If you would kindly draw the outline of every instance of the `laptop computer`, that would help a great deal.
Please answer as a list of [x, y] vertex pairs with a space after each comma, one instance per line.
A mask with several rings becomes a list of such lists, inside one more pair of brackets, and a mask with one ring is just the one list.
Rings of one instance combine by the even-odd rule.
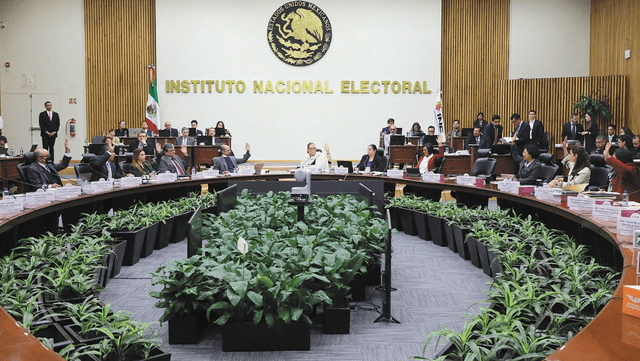
[[169, 137], [171, 136], [170, 132], [171, 134], [170, 130], [166, 129], [162, 129], [158, 131], [160, 137]]
[[34, 152], [37, 148], [38, 144], [33, 144], [30, 149], [29, 152]]
[[197, 129], [195, 128], [189, 128], [189, 136], [191, 137], [195, 137], [193, 138], [197, 137]]
[[407, 167], [406, 169], [406, 173], [407, 177], [415, 177], [419, 178], [420, 176], [420, 169], [416, 167]]
[[142, 132], [142, 129], [140, 128], [129, 128], [129, 137], [137, 137], [140, 132]]
[[508, 144], [498, 144], [491, 147], [491, 153], [495, 154], [504, 155], [510, 154], [510, 145]]
[[204, 135], [200, 136], [197, 136], [197, 145], [200, 145], [204, 143], [204, 145], [212, 145], [212, 136]]
[[353, 164], [351, 161], [342, 161], [338, 160], [337, 163], [338, 167], [343, 167], [348, 169], [348, 173], [354, 173]]
[[215, 131], [215, 136], [217, 137], [221, 137], [225, 136], [226, 132], [226, 129], [224, 128], [217, 128], [216, 126]]
[[259, 163], [254, 165], [255, 173], [256, 174], [261, 174], [263, 168], [265, 164], [263, 163]]
[[429, 143], [433, 145], [433, 146], [437, 146], [438, 142], [437, 141], [437, 136], [433, 135], [425, 135], [423, 138], [423, 145], [427, 143]]
[[405, 136], [403, 135], [394, 135], [390, 136], [390, 145], [405, 145]]
[[402, 132], [403, 128], [401, 127], [396, 127], [397, 129], [396, 134], [402, 134]]

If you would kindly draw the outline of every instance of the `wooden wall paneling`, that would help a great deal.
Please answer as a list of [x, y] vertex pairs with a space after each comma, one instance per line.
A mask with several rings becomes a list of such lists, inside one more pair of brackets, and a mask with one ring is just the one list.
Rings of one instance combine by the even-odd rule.
[[139, 127], [144, 118], [149, 82], [147, 66], [156, 63], [155, 14], [155, 0], [84, 0], [87, 94], [87, 139], [116, 127], [120, 121], [127, 121], [127, 127], [134, 128]]
[[[590, 76], [599, 76], [625, 74], [627, 78], [627, 94], [625, 116], [622, 123], [630, 127], [635, 134], [640, 133], [640, 94], [637, 90], [640, 85], [640, 25], [638, 20], [640, 16], [640, 2], [633, 0], [591, 0], [590, 63]], [[628, 49], [632, 51], [630, 59], [625, 59], [623, 52]]]

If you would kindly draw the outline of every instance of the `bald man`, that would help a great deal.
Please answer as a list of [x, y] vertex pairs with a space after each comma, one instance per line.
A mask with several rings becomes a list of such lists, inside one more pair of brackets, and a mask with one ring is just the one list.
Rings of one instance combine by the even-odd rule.
[[212, 159], [213, 165], [213, 169], [217, 169], [221, 173], [227, 174], [233, 172], [238, 168], [238, 164], [245, 163], [250, 157], [250, 147], [249, 143], [245, 143], [245, 147], [246, 151], [242, 159], [237, 159], [235, 156], [231, 155], [231, 148], [227, 145], [221, 145], [221, 151], [222, 155], [218, 157]]
[[49, 185], [54, 188], [57, 187], [62, 186], [61, 178], [58, 172], [68, 167], [70, 159], [71, 160], [69, 143], [67, 139], [65, 139], [65, 153], [61, 163], [55, 163], [47, 164], [46, 162], [50, 154], [48, 150], [41, 148], [35, 150], [34, 153], [37, 161], [30, 165], [27, 171], [27, 179], [30, 184], [35, 187], [38, 188], [44, 184]]

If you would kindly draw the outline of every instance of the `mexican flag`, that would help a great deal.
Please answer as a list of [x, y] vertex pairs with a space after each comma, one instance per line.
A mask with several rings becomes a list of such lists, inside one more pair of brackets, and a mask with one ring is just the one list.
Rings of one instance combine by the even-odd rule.
[[149, 90], [147, 104], [145, 114], [146, 122], [148, 126], [149, 130], [157, 134], [160, 128], [159, 111], [157, 90], [156, 81], [155, 66], [151, 65], [148, 66], [150, 77]]

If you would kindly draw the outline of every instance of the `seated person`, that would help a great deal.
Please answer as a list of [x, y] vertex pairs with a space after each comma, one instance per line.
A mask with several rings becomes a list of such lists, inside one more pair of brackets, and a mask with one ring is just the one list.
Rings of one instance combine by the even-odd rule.
[[215, 137], [215, 128], [207, 128], [207, 135], [214, 137]]
[[149, 129], [148, 130], [148, 125], [146, 121], [143, 121], [141, 125], [142, 132], [146, 133], [148, 137], [153, 137], [154, 135], [153, 131]]
[[611, 190], [620, 193], [621, 196], [626, 189], [629, 195], [629, 200], [636, 202], [640, 202], [640, 193], [637, 192], [640, 190], [640, 168], [634, 164], [631, 151], [624, 149], [617, 149], [612, 157], [609, 152], [612, 143], [608, 143], [605, 147], [603, 154], [606, 163], [613, 168], [615, 172], [611, 181]]
[[517, 147], [515, 144], [515, 137], [511, 144], [511, 155], [515, 162], [519, 163], [519, 168], [518, 173], [515, 177], [520, 183], [522, 185], [535, 185], [537, 180], [541, 174], [542, 165], [538, 159], [537, 159], [540, 153], [539, 148], [533, 144], [527, 144], [524, 149], [522, 156], [518, 155]]
[[185, 127], [183, 127], [181, 131], [182, 135], [176, 138], [176, 145], [181, 146], [183, 145], [187, 146], [191, 146], [196, 145], [196, 139], [194, 138], [189, 136], [189, 128]]
[[616, 130], [616, 126], [613, 124], [609, 124], [607, 128], [607, 133], [605, 137], [606, 137], [607, 142], [612, 143], [616, 143], [618, 140], [618, 136], [615, 134]]
[[126, 129], [126, 123], [123, 121], [122, 120], [119, 124], [118, 128], [119, 129], [115, 130], [115, 135], [118, 137], [129, 137], [129, 132], [127, 127]]
[[133, 152], [137, 149], [141, 149], [147, 154], [153, 155], [154, 153], [153, 141], [148, 141], [148, 137], [146, 133], [141, 131], [137, 137], [138, 139], [132, 142], [128, 147], [128, 152]]
[[435, 135], [435, 127], [432, 125], [428, 127], [428, 130], [427, 135], [431, 135], [431, 136]]
[[92, 175], [90, 181], [97, 181], [102, 178], [108, 180], [122, 178], [123, 176], [117, 169], [115, 162], [114, 164], [115, 154], [115, 150], [113, 145], [109, 141], [107, 145], [106, 143], [107, 149], [103, 148], [103, 150], [100, 157], [92, 157], [89, 163], [92, 169]]
[[390, 131], [389, 133], [384, 135], [384, 139], [385, 155], [389, 155], [388, 151], [390, 143], [390, 140], [392, 136], [399, 135], [398, 133], [397, 135], [397, 127], [393, 124], [391, 124], [390, 127]]
[[424, 136], [424, 132], [421, 129], [421, 127], [419, 123], [418, 122], [414, 122], [411, 129], [410, 135], [412, 136], [416, 136], [420, 137]]
[[603, 154], [605, 146], [607, 143], [606, 136], [597, 136], [595, 142], [595, 144], [596, 148], [590, 153], [593, 154]]
[[[132, 162], [130, 166], [130, 174], [137, 177], [147, 176], [158, 169], [158, 165], [156, 161], [152, 162], [146, 160], [146, 152], [142, 149], [135, 149], [133, 153]], [[162, 152], [159, 144], [157, 144], [158, 154]]]
[[457, 120], [457, 119], [453, 121], [452, 126], [452, 130], [450, 130], [447, 134], [447, 138], [451, 141], [453, 137], [461, 136], [462, 134], [462, 129], [461, 131], [459, 120]]
[[159, 130], [159, 136], [166, 137], [177, 137], [179, 136], [178, 131], [177, 129], [171, 127], [171, 122], [167, 121], [165, 123], [165, 128], [161, 130]]
[[419, 159], [417, 167], [418, 167], [421, 174], [431, 171], [435, 170], [436, 166], [436, 162], [442, 158], [444, 154], [444, 147], [442, 143], [442, 138], [440, 135], [437, 140], [438, 140], [438, 144], [439, 150], [438, 154], [434, 154], [433, 144], [427, 143], [423, 145], [423, 156]]
[[364, 171], [368, 166], [370, 169], [370, 171], [385, 172], [386, 158], [377, 155], [377, 148], [374, 144], [370, 144], [367, 148], [367, 154], [363, 155], [360, 162], [357, 166], [358, 171]]
[[27, 180], [34, 187], [39, 188], [44, 184], [49, 185], [53, 188], [62, 186], [61, 178], [58, 172], [68, 167], [69, 163], [71, 159], [68, 139], [65, 139], [65, 153], [61, 163], [56, 163], [48, 164], [46, 163], [49, 153], [46, 149], [39, 148], [34, 151], [36, 162], [32, 163], [27, 170]]
[[307, 146], [307, 153], [302, 159], [300, 165], [302, 168], [314, 165], [322, 166], [321, 167], [322, 170], [329, 170], [328, 160], [326, 155], [321, 152], [322, 151], [318, 152], [314, 143], [310, 142]]
[[473, 144], [480, 145], [480, 144], [482, 137], [481, 131], [479, 126], [475, 126], [473, 129], [473, 134], [469, 134], [467, 138], [466, 147], [466, 149], [469, 149], [469, 145]]
[[227, 145], [222, 145], [220, 149], [222, 154], [220, 157], [216, 157], [212, 159], [213, 168], [224, 174], [228, 174], [233, 172], [238, 169], [238, 164], [245, 163], [250, 157], [250, 147], [249, 143], [245, 143], [245, 147], [246, 151], [242, 159], [237, 159], [235, 156], [231, 155], [231, 148]]
[[548, 187], [556, 187], [563, 188], [561, 187], [581, 184], [588, 184], [590, 180], [591, 170], [590, 171], [589, 157], [584, 149], [581, 145], [574, 144], [570, 151], [567, 150], [567, 144], [568, 136], [566, 136], [562, 144], [563, 150], [566, 155], [562, 161], [562, 164], [569, 170], [568, 175], [567, 182], [562, 182], [564, 181], [556, 179], [548, 183]]
[[8, 141], [6, 137], [4, 136], [0, 136], [0, 148], [8, 148], [7, 143]]
[[176, 154], [175, 146], [170, 143], [165, 143], [161, 151], [162, 156], [161, 156], [158, 168], [160, 173], [168, 172], [172, 173], [176, 173], [179, 175], [186, 175], [190, 163], [189, 161], [190, 157], [187, 153], [187, 146], [181, 146], [181, 151], [184, 155], [184, 159], [182, 159], [178, 156]]
[[389, 118], [387, 121], [387, 127], [382, 128], [381, 135], [382, 136], [386, 136], [384, 135], [390, 134], [391, 131], [390, 130], [391, 126], [395, 124], [395, 120], [393, 118]]
[[196, 137], [198, 136], [202, 136], [203, 134], [203, 132], [202, 131], [197, 129], [198, 123], [197, 120], [192, 120], [190, 124], [191, 124], [191, 128], [192, 128], [196, 129]]
[[[224, 129], [224, 136], [228, 136], [231, 137], [231, 136], [230, 132], [226, 129], [223, 121], [218, 121], [216, 125], [216, 128], [220, 129]], [[214, 134], [215, 137], [215, 132]], [[213, 130], [215, 131], [215, 129]]]
[[632, 147], [630, 150], [632, 153], [633, 158], [636, 159], [640, 158], [640, 136], [636, 135], [637, 136], [633, 136], [632, 141]]

